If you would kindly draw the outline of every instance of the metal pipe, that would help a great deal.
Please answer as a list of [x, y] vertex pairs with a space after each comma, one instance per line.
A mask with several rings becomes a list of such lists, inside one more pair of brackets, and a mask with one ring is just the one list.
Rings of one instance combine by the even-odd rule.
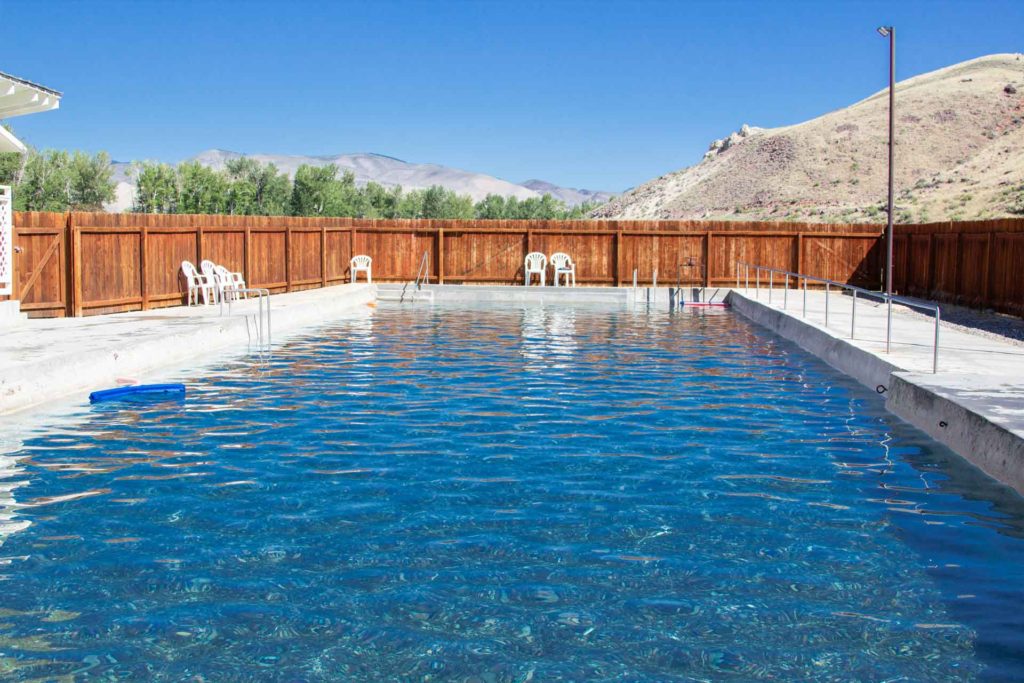
[[886, 335], [886, 346], [885, 351], [889, 354], [891, 347], [891, 339], [892, 317], [892, 297], [890, 293], [887, 297], [887, 312]]
[[802, 317], [806, 318], [807, 312], [807, 279], [805, 276], [803, 279], [803, 306]]
[[889, 39], [889, 111], [888, 134], [888, 191], [887, 214], [885, 291], [890, 300], [887, 328], [886, 352], [890, 352], [891, 338], [890, 332], [891, 326], [891, 298], [893, 294], [893, 254], [894, 232], [894, 140], [895, 118], [895, 30], [893, 26], [879, 28], [878, 32]]
[[939, 348], [939, 341], [940, 319], [941, 315], [940, 310], [937, 306], [935, 312], [935, 329], [934, 336], [933, 359], [933, 374], [937, 373]]
[[828, 328], [829, 322], [829, 303], [830, 283], [826, 282], [825, 293], [826, 293], [825, 300], [825, 327]]
[[783, 293], [784, 298], [783, 303], [783, 309], [786, 310], [788, 305], [788, 293], [789, 275], [788, 272], [785, 276], [784, 295]]
[[755, 298], [759, 301], [760, 279], [760, 266], [755, 266]]
[[773, 279], [774, 271], [771, 269], [769, 269], [769, 286], [768, 303], [770, 304], [772, 303], [773, 287]]
[[857, 292], [855, 289], [852, 294], [851, 322], [851, 339], [852, 341], [855, 337], [856, 305], [857, 299]]

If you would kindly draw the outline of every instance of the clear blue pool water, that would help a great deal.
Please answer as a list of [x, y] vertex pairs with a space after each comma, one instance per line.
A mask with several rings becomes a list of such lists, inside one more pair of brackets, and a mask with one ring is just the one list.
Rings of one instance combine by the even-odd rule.
[[1024, 678], [1024, 503], [885, 411], [881, 400], [787, 343], [726, 312], [653, 315], [588, 309], [380, 308], [376, 313], [327, 327], [278, 348], [267, 366], [232, 361], [190, 378], [186, 402], [96, 405], [74, 420], [53, 420], [0, 459], [0, 677], [14, 681], [52, 678], [215, 681], [428, 680], [434, 681], [679, 680], [949, 681]]

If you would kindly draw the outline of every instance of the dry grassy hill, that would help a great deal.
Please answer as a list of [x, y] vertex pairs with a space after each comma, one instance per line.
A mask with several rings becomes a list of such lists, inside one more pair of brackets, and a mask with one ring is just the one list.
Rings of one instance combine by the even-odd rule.
[[[886, 196], [888, 96], [885, 90], [846, 108], [797, 125], [770, 129], [747, 129], [715, 142], [700, 163], [641, 185], [596, 210], [594, 217], [687, 219], [798, 220], [846, 222], [883, 221]], [[1024, 213], [1024, 55], [1000, 54], [978, 58], [900, 82], [897, 86], [896, 125], [896, 218], [899, 223], [999, 217]]]

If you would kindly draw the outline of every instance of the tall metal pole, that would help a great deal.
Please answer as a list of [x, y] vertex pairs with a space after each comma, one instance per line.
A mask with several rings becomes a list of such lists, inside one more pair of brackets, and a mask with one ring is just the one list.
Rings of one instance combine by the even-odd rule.
[[894, 210], [894, 137], [895, 115], [895, 30], [893, 26], [878, 28], [879, 33], [889, 38], [889, 119], [888, 142], [888, 190], [886, 252], [886, 267], [885, 280], [887, 300], [886, 352], [890, 352], [891, 344], [893, 278]]

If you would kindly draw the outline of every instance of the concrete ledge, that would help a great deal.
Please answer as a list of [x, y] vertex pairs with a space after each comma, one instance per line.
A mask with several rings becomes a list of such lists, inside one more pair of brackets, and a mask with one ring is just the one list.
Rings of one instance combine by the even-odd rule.
[[[729, 292], [729, 288], [710, 288], [705, 291], [694, 287], [682, 287], [677, 295], [675, 287], [639, 287], [635, 290], [630, 286], [615, 287], [580, 286], [576, 287], [476, 285], [424, 285], [423, 289], [433, 293], [433, 300], [437, 303], [477, 303], [556, 304], [585, 305], [594, 304], [618, 306], [657, 306], [666, 310], [675, 303], [677, 296], [681, 302], [705, 301], [722, 303]], [[378, 284], [381, 301], [397, 301], [404, 290], [406, 303], [411, 300], [414, 286], [397, 283]]]
[[[732, 308], [749, 319], [794, 342], [842, 372], [873, 389], [880, 385], [886, 387], [885, 402], [888, 410], [949, 448], [993, 478], [1012, 487], [1019, 493], [1024, 492], [1024, 387], [991, 374], [969, 373], [962, 370], [937, 374], [911, 373], [868, 350], [859, 347], [857, 343], [788, 313], [735, 292], [728, 297]], [[957, 345], [967, 349], [971, 340], [958, 339]], [[1011, 357], [1007, 359], [997, 358], [995, 364], [1010, 362]], [[931, 334], [930, 323], [925, 321], [926, 334]]]
[[726, 299], [732, 308], [749, 319], [796, 343], [804, 349], [820, 358], [833, 367], [873, 390], [880, 385], [888, 387], [891, 373], [900, 368], [868, 351], [858, 348], [829, 330], [814, 325], [784, 312], [732, 292]]
[[953, 450], [990, 476], [1024, 494], [1024, 440], [1011, 429], [988, 416], [971, 409], [957, 391], [926, 385], [927, 378], [903, 373], [894, 373], [889, 381], [886, 404], [887, 409]]
[[[422, 288], [433, 293], [435, 303], [506, 303], [529, 304], [596, 304], [626, 306], [631, 302], [632, 288], [600, 287], [565, 287], [465, 285], [427, 285]], [[381, 301], [397, 300], [397, 295], [402, 292], [404, 285], [398, 283], [378, 284]], [[413, 287], [411, 284], [406, 292], [406, 303], [410, 300]]]
[[[96, 389], [113, 387], [119, 378], [140, 379], [143, 374], [169, 367], [198, 363], [215, 351], [231, 348], [246, 352], [255, 341], [256, 302], [236, 303], [231, 316], [220, 316], [216, 306], [186, 308], [182, 307], [93, 317], [31, 321], [5, 333], [0, 344], [0, 415], [23, 410], [78, 392], [87, 393]], [[280, 340], [310, 325], [324, 323], [376, 300], [376, 287], [364, 284], [349, 284], [340, 286], [271, 296], [273, 340]]]

